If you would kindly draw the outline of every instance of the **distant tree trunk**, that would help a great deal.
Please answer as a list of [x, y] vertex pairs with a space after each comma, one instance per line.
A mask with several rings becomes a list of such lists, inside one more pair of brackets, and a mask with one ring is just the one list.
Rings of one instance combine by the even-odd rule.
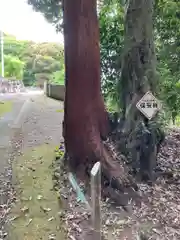
[[153, 125], [136, 109], [136, 104], [147, 91], [151, 91], [154, 95], [156, 91], [157, 80], [156, 75], [156, 61], [153, 34], [153, 8], [154, 0], [129, 0], [125, 22], [125, 46], [122, 65], [122, 73], [120, 83], [123, 90], [121, 102], [123, 105], [123, 114], [124, 124], [122, 132], [125, 139], [124, 143], [122, 144], [127, 153], [129, 153], [133, 164], [136, 169], [140, 168], [143, 179], [152, 179], [153, 173], [153, 169], [156, 163], [157, 149], [157, 145], [159, 140], [157, 134], [157, 128], [152, 127]]
[[70, 0], [64, 0], [64, 25], [65, 47], [65, 61], [66, 83], [65, 108], [64, 129], [65, 145], [69, 160], [70, 166], [77, 170], [81, 166], [85, 168], [86, 166], [90, 167], [97, 161], [101, 161], [103, 166], [103, 174], [110, 180], [117, 179], [113, 181], [118, 189], [120, 186], [119, 174], [121, 178], [126, 177], [121, 175], [122, 171], [118, 164], [111, 161], [112, 157], [109, 152], [105, 147], [102, 141], [108, 135], [109, 127], [108, 115], [106, 111], [101, 93], [100, 78], [100, 58], [98, 22], [96, 8], [96, 0], [78, 0], [74, 1]]

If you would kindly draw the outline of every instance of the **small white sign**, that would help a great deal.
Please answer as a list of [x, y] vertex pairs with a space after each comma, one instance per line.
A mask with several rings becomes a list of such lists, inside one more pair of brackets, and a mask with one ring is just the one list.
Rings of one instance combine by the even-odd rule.
[[140, 100], [136, 105], [136, 106], [141, 113], [150, 120], [154, 117], [161, 108], [161, 104], [153, 95], [149, 90]]

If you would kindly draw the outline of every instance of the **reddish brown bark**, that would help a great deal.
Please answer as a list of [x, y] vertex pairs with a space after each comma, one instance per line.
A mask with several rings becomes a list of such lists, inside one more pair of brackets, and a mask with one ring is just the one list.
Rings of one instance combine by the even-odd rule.
[[[64, 124], [64, 132], [66, 152], [68, 154], [70, 166], [77, 169], [78, 166], [89, 167], [97, 161], [102, 161], [102, 170], [104, 178], [114, 185], [116, 189], [121, 189], [126, 183], [130, 181], [123, 166], [118, 163], [113, 156], [111, 150], [104, 146], [102, 142], [102, 138], [106, 137], [109, 131], [109, 126], [108, 115], [105, 108], [103, 98], [101, 93], [100, 78], [100, 58], [98, 22], [96, 10], [96, 0], [78, 0], [74, 1], [70, 0], [64, 0], [64, 25], [65, 47], [65, 59], [66, 81], [65, 111]], [[117, 193], [114, 198], [110, 192], [111, 197], [116, 201], [117, 197]]]
[[65, 49], [66, 82], [65, 120], [65, 124], [64, 128], [65, 132], [65, 139], [66, 149], [70, 158], [76, 165], [88, 159], [94, 159], [94, 161], [101, 156], [102, 147], [101, 144], [101, 137], [105, 137], [108, 132], [108, 115], [105, 109], [100, 86], [100, 60], [99, 37], [98, 21], [96, 11], [96, 0], [78, 0], [74, 1], [70, 0], [66, 0], [64, 3], [64, 13]]

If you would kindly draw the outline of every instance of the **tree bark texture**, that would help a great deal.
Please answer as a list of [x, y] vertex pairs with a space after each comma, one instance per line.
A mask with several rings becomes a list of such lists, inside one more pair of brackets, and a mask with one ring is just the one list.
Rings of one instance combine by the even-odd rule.
[[116, 162], [112, 161], [112, 157], [109, 150], [106, 149], [101, 139], [105, 139], [109, 132], [109, 124], [108, 115], [105, 108], [103, 98], [101, 93], [100, 76], [100, 60], [99, 37], [99, 32], [96, 5], [96, 0], [78, 0], [74, 1], [70, 0], [64, 0], [64, 25], [65, 47], [65, 61], [66, 83], [65, 108], [64, 125], [65, 148], [68, 154], [70, 166], [76, 169], [80, 166], [92, 166], [97, 161], [101, 161], [103, 175], [110, 180], [114, 179], [117, 189], [121, 184], [120, 178], [125, 178], [125, 175], [121, 176], [122, 170], [120, 166]]
[[87, 157], [91, 155], [94, 151], [99, 157], [101, 154], [101, 136], [105, 137], [108, 133], [108, 116], [104, 106], [103, 99], [101, 95], [100, 82], [100, 71], [99, 38], [98, 20], [96, 13], [96, 1], [94, 0], [85, 1], [81, 0], [74, 1], [66, 0], [64, 4], [65, 49], [66, 81], [65, 112], [65, 141], [68, 154], [72, 160], [74, 165], [87, 161]]
[[136, 104], [148, 90], [155, 94], [157, 82], [156, 73], [156, 62], [153, 32], [153, 10], [154, 0], [129, 0], [125, 20], [125, 46], [122, 64], [122, 73], [120, 82], [122, 91], [123, 117], [124, 118], [123, 135], [126, 140], [124, 142], [124, 147], [127, 153], [130, 153], [132, 161], [136, 169], [140, 167], [141, 173], [147, 177], [148, 179], [152, 177], [153, 169], [155, 166], [157, 151], [156, 145], [158, 144], [157, 129], [153, 127], [154, 125], [143, 116], [136, 107]]

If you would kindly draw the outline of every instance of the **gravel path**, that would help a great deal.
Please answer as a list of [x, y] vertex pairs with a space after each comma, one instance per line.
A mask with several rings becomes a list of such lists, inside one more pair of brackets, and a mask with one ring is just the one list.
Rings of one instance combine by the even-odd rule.
[[40, 145], [45, 143], [49, 143], [55, 145], [59, 145], [59, 143], [62, 138], [62, 130], [63, 112], [59, 112], [58, 110], [62, 110], [63, 109], [63, 105], [61, 102], [41, 96], [36, 98], [32, 98], [31, 106], [29, 108], [29, 112], [26, 119], [24, 124], [23, 125], [23, 133], [24, 139], [23, 144], [23, 148], [32, 147]]
[[28, 111], [26, 112], [26, 116], [22, 124], [21, 129], [12, 129], [11, 127], [13, 122], [20, 110], [24, 102], [25, 98], [20, 98], [24, 100], [22, 102], [18, 99], [14, 100], [14, 107], [12, 113], [8, 115], [4, 121], [0, 122], [0, 132], [2, 128], [3, 129], [1, 133], [0, 142], [0, 154], [1, 158], [0, 165], [0, 239], [8, 239], [5, 226], [6, 224], [6, 216], [10, 209], [10, 205], [14, 198], [14, 193], [12, 189], [12, 174], [11, 163], [17, 154], [29, 148], [41, 145], [45, 143], [48, 144], [54, 144], [58, 145], [60, 141], [61, 137], [62, 130], [61, 125], [63, 118], [63, 112], [57, 111], [63, 108], [63, 104], [57, 101], [51, 99], [47, 99], [45, 96], [41, 95], [42, 96], [29, 96], [30, 100], [28, 107]]
[[4, 228], [5, 221], [5, 217], [9, 210], [10, 199], [13, 199], [13, 193], [11, 185], [12, 172], [11, 170], [12, 150], [12, 146], [11, 141], [13, 137], [14, 133], [14, 129], [12, 129], [12, 126], [14, 121], [17, 117], [21, 108], [26, 100], [27, 100], [27, 96], [21, 97], [17, 95], [7, 97], [9, 96], [4, 96], [0, 96], [0, 101], [9, 100], [13, 101], [12, 102], [12, 111], [4, 115], [0, 118], [0, 239], [3, 239], [6, 235]]

